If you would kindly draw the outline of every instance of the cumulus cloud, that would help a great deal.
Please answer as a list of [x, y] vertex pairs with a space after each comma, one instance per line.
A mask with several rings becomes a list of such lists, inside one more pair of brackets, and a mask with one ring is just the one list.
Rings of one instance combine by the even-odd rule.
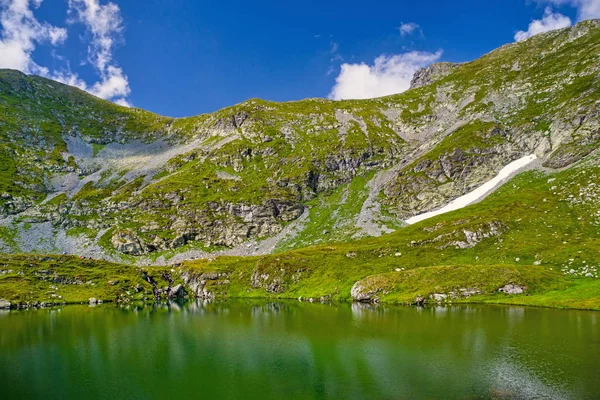
[[122, 69], [116, 66], [113, 59], [113, 50], [116, 43], [120, 41], [123, 28], [123, 22], [119, 7], [115, 4], [110, 2], [104, 5], [100, 4], [99, 0], [69, 0], [69, 7], [70, 23], [78, 22], [84, 24], [91, 37], [90, 43], [88, 47], [88, 60], [97, 70], [102, 79], [90, 87], [89, 91], [99, 97], [107, 99], [118, 98], [121, 104], [131, 92], [128, 80]]
[[578, 16], [580, 20], [584, 20], [591, 19], [600, 18], [600, 0], [581, 0], [577, 2], [579, 6]]
[[34, 15], [32, 9], [41, 6], [42, 0], [0, 0], [0, 24], [2, 28], [0, 39], [0, 68], [8, 68], [20, 70], [24, 72], [44, 75], [48, 75], [48, 69], [39, 65], [33, 61], [32, 54], [37, 44], [48, 43], [53, 46], [63, 43], [67, 37], [67, 31], [62, 28], [39, 22]]
[[118, 98], [112, 101], [115, 102], [113, 103], [126, 107], [133, 107], [133, 105], [125, 98]]
[[102, 80], [93, 85], [90, 89], [90, 92], [101, 98], [106, 98], [125, 97], [130, 94], [130, 90], [128, 80], [120, 67], [108, 66]]
[[559, 13], [554, 13], [550, 7], [546, 7], [543, 18], [538, 20], [533, 20], [529, 25], [527, 31], [518, 31], [514, 37], [515, 41], [522, 41], [540, 33], [546, 32], [571, 26], [572, 23], [570, 18]]
[[375, 59], [373, 65], [368, 65], [364, 63], [356, 64], [350, 64], [346, 63], [341, 66], [341, 73], [336, 77], [336, 82], [328, 97], [335, 100], [346, 99], [361, 99], [378, 97], [403, 92], [409, 88], [411, 79], [417, 70], [439, 60], [442, 54], [441, 50], [434, 53], [414, 51], [402, 54], [389, 56], [381, 55]]
[[540, 3], [548, 3], [559, 6], [562, 5], [569, 5], [577, 9], [578, 13], [578, 20], [580, 21], [590, 19], [600, 18], [600, 0], [536, 0]]
[[86, 82], [81, 79], [67, 67], [63, 70], [59, 71], [55, 71], [46, 76], [59, 82], [61, 82], [68, 85], [77, 87], [83, 90], [87, 90], [87, 86]]
[[402, 23], [400, 27], [398, 28], [402, 37], [404, 37], [413, 34], [415, 31], [420, 30], [420, 25], [417, 24], [413, 22], [409, 22], [411, 23]]
[[98, 0], [69, 0], [69, 8], [68, 12], [72, 18], [70, 22], [82, 22], [92, 36], [92, 39], [88, 51], [89, 60], [100, 70], [104, 70], [108, 64], [112, 62], [112, 52], [115, 42], [120, 39], [120, 35], [123, 29], [122, 24], [122, 20], [119, 7], [115, 4], [110, 2], [105, 5], [101, 5]]
[[[43, 0], [0, 0], [0, 68], [16, 69], [25, 73], [39, 75], [78, 87], [102, 98], [112, 100], [118, 104], [131, 106], [127, 98], [131, 91], [127, 77], [113, 59], [113, 47], [121, 40], [122, 26], [122, 18], [118, 6], [111, 2], [101, 6], [98, 0], [69, 0], [69, 23], [83, 23], [90, 35], [88, 50], [88, 60], [96, 69], [100, 77], [99, 82], [89, 85], [70, 69], [68, 61], [64, 62], [64, 66], [53, 71], [36, 63], [31, 56], [38, 45], [46, 44], [54, 47], [64, 43], [67, 38], [67, 29], [38, 21], [33, 12], [42, 4]], [[52, 53], [57, 61], [63, 61], [62, 57], [58, 56], [53, 49]]]

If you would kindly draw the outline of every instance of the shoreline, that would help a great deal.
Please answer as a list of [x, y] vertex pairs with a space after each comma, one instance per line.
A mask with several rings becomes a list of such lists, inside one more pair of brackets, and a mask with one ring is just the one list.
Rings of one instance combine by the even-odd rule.
[[103, 300], [102, 303], [92, 304], [78, 301], [66, 302], [43, 306], [39, 305], [35, 306], [31, 306], [18, 304], [9, 308], [1, 308], [0, 312], [7, 312], [41, 310], [50, 310], [70, 306], [86, 306], [90, 308], [102, 307], [104, 305], [122, 308], [130, 306], [140, 306], [144, 307], [160, 305], [168, 305], [172, 304], [183, 305], [194, 302], [215, 303], [226, 303], [231, 301], [254, 302], [285, 302], [306, 304], [337, 305], [347, 305], [351, 306], [355, 305], [367, 307], [383, 307], [388, 306], [395, 307], [418, 308], [449, 308], [456, 306], [476, 305], [481, 306], [518, 307], [542, 309], [547, 309], [571, 311], [581, 311], [600, 312], [600, 307], [594, 308], [585, 308], [569, 306], [559, 306], [535, 304], [530, 304], [519, 302], [510, 302], [478, 300], [474, 299], [457, 300], [453, 302], [440, 303], [433, 301], [426, 302], [419, 305], [392, 301], [380, 301], [370, 302], [346, 300], [334, 300], [322, 301], [318, 299], [298, 299], [291, 297], [274, 297], [266, 296], [264, 297], [229, 297], [210, 299], [194, 298], [190, 298], [155, 301], [142, 301], [120, 302], [112, 300]]

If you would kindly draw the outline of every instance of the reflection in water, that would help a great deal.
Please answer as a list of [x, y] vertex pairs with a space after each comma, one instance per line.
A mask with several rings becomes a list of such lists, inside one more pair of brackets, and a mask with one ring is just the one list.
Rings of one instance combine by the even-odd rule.
[[0, 315], [0, 398], [101, 398], [114, 399], [183, 397], [216, 398], [525, 398], [594, 398], [600, 395], [596, 382], [600, 352], [598, 313], [511, 307], [490, 307], [476, 306], [417, 308], [375, 306], [363, 304], [339, 305], [292, 302], [199, 302], [169, 303], [145, 307], [132, 305], [120, 309], [106, 303], [97, 307], [69, 306], [60, 309], [11, 312]]

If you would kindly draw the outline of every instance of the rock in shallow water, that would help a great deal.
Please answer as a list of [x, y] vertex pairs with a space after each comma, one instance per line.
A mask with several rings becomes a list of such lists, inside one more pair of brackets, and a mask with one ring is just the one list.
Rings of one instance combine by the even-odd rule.
[[430, 298], [431, 298], [435, 301], [439, 303], [440, 302], [444, 301], [449, 296], [446, 294], [435, 293], [430, 296]]
[[183, 285], [179, 284], [170, 289], [169, 293], [169, 297], [171, 298], [176, 297], [176, 298], [180, 298], [184, 297], [186, 293], [184, 288]]
[[11, 304], [8, 300], [2, 299], [0, 299], [0, 309], [10, 309], [11, 305]]

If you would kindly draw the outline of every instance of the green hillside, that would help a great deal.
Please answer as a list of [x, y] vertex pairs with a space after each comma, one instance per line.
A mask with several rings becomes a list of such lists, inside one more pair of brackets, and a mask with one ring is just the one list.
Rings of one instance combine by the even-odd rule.
[[[415, 75], [411, 89], [401, 94], [369, 100], [339, 101], [312, 99], [282, 103], [253, 99], [213, 113], [186, 118], [162, 117], [140, 109], [120, 107], [63, 84], [9, 70], [0, 70], [0, 253], [0, 297], [18, 301], [51, 301], [40, 293], [55, 283], [65, 290], [64, 301], [80, 301], [87, 296], [142, 299], [154, 296], [140, 269], [177, 265], [166, 286], [181, 282], [197, 296], [276, 297], [399, 302], [403, 303], [480, 301], [598, 309], [599, 228], [600, 64], [600, 21], [592, 20], [502, 47], [474, 61], [460, 64], [437, 63]], [[404, 221], [423, 212], [435, 210], [489, 181], [506, 165], [529, 154], [539, 159], [480, 203], [409, 226]], [[104, 289], [40, 278], [39, 270], [54, 270], [79, 282], [97, 281]], [[72, 255], [102, 260], [73, 271], [60, 265], [79, 265]], [[523, 293], [510, 295], [497, 290], [515, 288]], [[63, 258], [47, 260], [45, 254], [64, 254]], [[138, 283], [145, 288], [132, 294]], [[123, 284], [105, 286], [116, 279]]]

